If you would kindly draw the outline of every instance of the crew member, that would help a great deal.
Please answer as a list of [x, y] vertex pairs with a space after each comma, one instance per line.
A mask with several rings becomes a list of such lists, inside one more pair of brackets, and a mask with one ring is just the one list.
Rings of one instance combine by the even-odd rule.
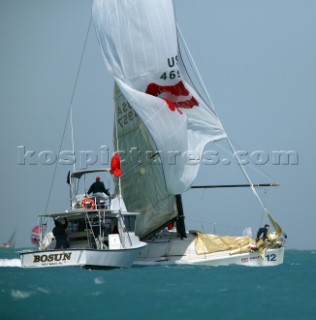
[[267, 238], [268, 231], [270, 227], [270, 225], [266, 224], [265, 226], [259, 229], [257, 233], [256, 242], [257, 242], [261, 239], [265, 241]]
[[52, 231], [56, 241], [55, 249], [60, 249], [62, 246], [64, 249], [69, 248], [69, 244], [68, 239], [66, 232], [66, 229], [68, 225], [68, 222], [66, 218], [63, 220], [65, 221], [64, 224], [54, 219], [55, 225], [55, 226]]
[[91, 193], [93, 193], [93, 195], [96, 199], [97, 205], [99, 206], [102, 199], [105, 204], [108, 200], [109, 195], [110, 196], [109, 190], [105, 188], [105, 186], [103, 182], [101, 180], [99, 176], [98, 177], [97, 175], [96, 180], [90, 187], [87, 193], [88, 193], [88, 196]]

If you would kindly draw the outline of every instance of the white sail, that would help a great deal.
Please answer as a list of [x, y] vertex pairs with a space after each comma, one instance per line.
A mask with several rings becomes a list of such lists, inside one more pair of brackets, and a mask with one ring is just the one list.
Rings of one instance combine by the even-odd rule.
[[171, 0], [94, 0], [93, 7], [93, 18], [97, 33], [103, 52], [107, 68], [113, 76], [121, 92], [146, 126], [161, 157], [167, 190], [171, 194], [181, 194], [191, 186], [198, 172], [199, 165], [188, 164], [188, 154], [199, 157], [206, 143], [227, 137], [215, 112], [203, 100], [190, 84], [186, 81], [182, 71], [177, 38], [173, 4]]
[[7, 242], [1, 243], [0, 244], [0, 248], [14, 248], [15, 246], [15, 239], [16, 229], [15, 229], [12, 234], [10, 238]]
[[[278, 232], [268, 246], [264, 244], [258, 246], [251, 237], [225, 237], [203, 234], [199, 232], [186, 232], [180, 194], [188, 190], [195, 179], [199, 169], [199, 164], [190, 165], [189, 158], [200, 159], [205, 146], [209, 142], [226, 138], [226, 134], [213, 108], [207, 104], [199, 94], [191, 80], [179, 50], [174, 10], [172, 0], [93, 0], [93, 19], [107, 68], [115, 80], [115, 106], [114, 147], [121, 155], [123, 172], [118, 181], [117, 188], [121, 191], [128, 209], [141, 213], [137, 216], [136, 227], [136, 234], [147, 242], [147, 249], [137, 258], [140, 265], [167, 263], [214, 265], [225, 265], [232, 264], [268, 266], [282, 264], [284, 251]], [[161, 229], [172, 226], [176, 222], [176, 232]], [[262, 260], [267, 250], [267, 260]]]
[[168, 222], [177, 217], [178, 213], [175, 203], [175, 196], [168, 193], [160, 156], [146, 126], [124, 97], [117, 86], [115, 86], [114, 98], [115, 102], [114, 143], [119, 150], [129, 150], [129, 152], [121, 153], [121, 157], [123, 166], [123, 173], [121, 177], [121, 191], [126, 205], [129, 210], [133, 212], [140, 212], [141, 214], [137, 217], [136, 232], [141, 238], [145, 238], [152, 233]]

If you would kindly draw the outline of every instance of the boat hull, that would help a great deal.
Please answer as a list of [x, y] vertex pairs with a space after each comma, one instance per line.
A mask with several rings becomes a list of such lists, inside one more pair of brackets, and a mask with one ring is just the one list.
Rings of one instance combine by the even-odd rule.
[[102, 250], [84, 249], [48, 250], [44, 251], [20, 252], [21, 266], [25, 268], [35, 268], [58, 267], [76, 266], [94, 268], [127, 268], [131, 267], [133, 262], [140, 253], [144, 246], [118, 250]]
[[195, 238], [193, 235], [189, 234], [187, 238], [181, 239], [180, 238], [158, 239], [147, 242], [147, 246], [139, 256], [132, 264], [141, 266], [148, 265], [171, 265], [173, 264], [211, 266], [218, 266], [239, 265], [257, 267], [263, 267], [276, 266], [282, 264], [284, 260], [284, 247], [269, 249], [262, 255], [257, 252], [252, 252], [236, 254], [231, 254], [231, 251], [221, 251], [205, 254], [197, 255], [195, 248]]

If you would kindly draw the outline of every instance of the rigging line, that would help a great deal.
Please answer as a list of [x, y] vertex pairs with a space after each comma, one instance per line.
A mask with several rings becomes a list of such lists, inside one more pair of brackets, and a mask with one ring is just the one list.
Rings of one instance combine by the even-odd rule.
[[236, 158], [244, 175], [249, 183], [252, 191], [257, 198], [259, 202], [264, 210], [266, 214], [270, 214], [269, 213], [262, 200], [256, 190], [250, 178], [242, 164], [239, 156], [236, 152], [233, 145], [228, 136], [227, 135], [227, 140], [231, 149], [234, 154], [236, 154]]
[[[184, 46], [186, 52], [193, 65], [196, 76], [209, 101], [211, 106], [216, 113], [215, 108], [213, 103], [199, 71], [195, 63], [191, 53], [188, 47], [180, 29], [179, 25], [177, 23], [177, 29]], [[236, 157], [241, 169], [247, 180], [251, 186], [251, 189], [261, 205], [264, 210], [267, 215], [268, 211], [265, 206], [259, 195], [253, 186], [253, 184], [250, 178], [245, 169], [241, 164], [241, 160], [234, 147], [224, 128], [222, 129], [226, 132], [226, 137], [233, 154], [236, 154]], [[218, 119], [220, 123], [222, 122]]]
[[[261, 170], [257, 169], [256, 167], [251, 165], [248, 162], [246, 165], [253, 170], [264, 177], [271, 181], [273, 181], [273, 179], [268, 175]], [[238, 154], [232, 154], [231, 150], [229, 150], [227, 149], [218, 142], [216, 141], [213, 142], [218, 146], [216, 147], [218, 147], [228, 154], [231, 155], [236, 158], [236, 155]], [[235, 145], [237, 144], [235, 143], [234, 143]], [[239, 149], [241, 149], [240, 147]]]
[[[185, 50], [188, 55], [189, 59], [191, 61], [194, 68], [193, 70], [198, 80], [208, 99], [211, 106], [215, 113], [216, 113], [216, 111], [214, 105], [206, 87], [199, 71], [195, 63], [191, 53], [188, 47], [180, 29], [179, 25], [177, 23], [177, 29], [181, 39], [184, 45]], [[241, 169], [247, 180], [251, 185], [251, 189], [261, 205], [267, 215], [269, 213], [259, 195], [253, 186], [253, 184], [251, 180], [244, 167], [242, 166], [240, 156], [239, 158], [238, 153], [236, 157]], [[222, 124], [222, 127], [226, 134], [226, 137], [233, 154], [236, 154], [235, 148], [234, 147], [223, 126]], [[221, 123], [219, 119], [217, 120]]]
[[[184, 69], [185, 73], [183, 76], [186, 76], [190, 84], [199, 95], [200, 97], [206, 105], [207, 106], [209, 107], [209, 104], [205, 101], [204, 96], [200, 94], [200, 91], [195, 84], [190, 75], [184, 62], [183, 56], [181, 50], [179, 39], [181, 40], [178, 36], [177, 38], [178, 42], [179, 54], [181, 63], [181, 67]], [[192, 65], [192, 63], [189, 58], [188, 61], [195, 76], [197, 78], [196, 74]], [[185, 53], [187, 57], [188, 55], [184, 47], [184, 53]]]
[[191, 53], [185, 40], [180, 28], [178, 24], [177, 25], [177, 29], [180, 36], [181, 41], [182, 41], [186, 52], [190, 61], [191, 64], [192, 62], [193, 70], [204, 92], [206, 96], [209, 101], [210, 105], [215, 112], [216, 114], [216, 111], [214, 105], [206, 87], [201, 75], [198, 69]]
[[[58, 152], [58, 157], [60, 154], [64, 139], [68, 121], [71, 114], [71, 118], [72, 116], [72, 106], [78, 81], [82, 63], [83, 58], [84, 54], [90, 29], [92, 20], [92, 15], [91, 13], [89, 24], [84, 43], [83, 49], [81, 55], [79, 64], [75, 80], [75, 82], [71, 97], [69, 108], [67, 114], [65, 125], [63, 131], [62, 137]], [[53, 185], [57, 169], [58, 161], [56, 161], [54, 168], [53, 174], [50, 186], [48, 197], [45, 208], [45, 213], [47, 213], [48, 206], [50, 201]], [[74, 149], [74, 144], [73, 147]]]
[[[115, 130], [116, 146], [116, 152], [119, 152], [119, 145], [118, 128], [118, 106], [115, 106], [114, 115]], [[120, 203], [122, 195], [121, 180], [121, 176], [119, 176], [118, 179], [119, 197], [119, 203]], [[114, 94], [116, 94], [117, 90], [118, 88], [121, 95], [122, 93], [117, 84], [118, 83], [115, 83], [114, 88]], [[119, 210], [121, 213], [121, 204], [118, 205], [120, 205], [120, 210]], [[116, 99], [115, 99], [116, 101], [118, 100]], [[124, 95], [123, 97], [125, 98]]]
[[[75, 150], [74, 135], [73, 117], [73, 111], [71, 106], [70, 116], [70, 120], [71, 134], [71, 138], [72, 150], [72, 154], [75, 154]], [[73, 166], [73, 171], [75, 171], [75, 162], [76, 164], [75, 160]]]
[[[243, 165], [238, 153], [237, 154], [235, 147], [227, 134], [226, 132], [227, 137], [226, 138], [233, 154], [235, 158], [236, 158], [242, 172], [246, 178], [246, 179], [249, 183], [252, 191], [255, 196], [259, 202], [264, 211], [265, 214], [269, 215], [269, 213], [265, 205], [255, 188], [255, 186], [249, 176], [246, 170]], [[264, 173], [257, 169], [249, 165], [250, 167], [251, 168], [264, 176], [268, 177], [266, 178], [273, 180], [268, 176], [264, 174]], [[261, 217], [261, 221], [262, 219], [264, 217]], [[220, 146], [219, 143], [218, 146]]]
[[[263, 176], [271, 180], [272, 182], [274, 179], [268, 175], [261, 169], [261, 170], [249, 164], [248, 165], [249, 167]], [[231, 139], [231, 140], [234, 145], [236, 149], [236, 147], [240, 150], [242, 149], [236, 142]], [[217, 145], [220, 147], [223, 147], [218, 143]], [[215, 141], [215, 145], [216, 143], [218, 141]], [[227, 152], [229, 152], [228, 149]]]

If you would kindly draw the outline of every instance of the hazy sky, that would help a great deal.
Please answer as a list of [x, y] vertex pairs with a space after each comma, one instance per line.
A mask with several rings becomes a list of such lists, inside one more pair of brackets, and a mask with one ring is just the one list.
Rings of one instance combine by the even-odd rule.
[[[288, 235], [287, 248], [316, 249], [315, 229], [316, 225], [315, 205], [316, 187], [315, 161], [316, 77], [316, 1], [312, 0], [239, 0], [214, 1], [210, 0], [175, 0], [177, 20], [210, 94], [225, 129], [240, 151], [249, 155], [248, 159], [255, 170], [247, 169], [255, 183], [278, 182], [280, 187], [260, 191], [263, 201]], [[30, 230], [37, 222], [37, 215], [45, 211], [55, 165], [45, 165], [45, 155], [58, 154], [84, 42], [90, 20], [92, 0], [0, 0], [0, 97], [1, 113], [0, 122], [1, 144], [1, 209], [0, 242], [8, 240], [14, 228], [18, 227], [17, 246], [30, 246]], [[112, 150], [113, 106], [113, 82], [105, 67], [93, 27], [91, 27], [74, 98], [74, 126], [77, 166], [83, 165], [79, 151], [93, 150], [98, 156], [108, 147]], [[227, 234], [240, 234], [244, 227], [251, 226], [255, 229], [267, 221], [257, 200], [248, 189], [191, 190], [183, 196], [187, 228]], [[207, 149], [218, 153], [219, 164], [202, 166], [195, 184], [218, 184], [247, 183], [239, 167], [234, 161], [227, 165], [228, 156], [219, 146], [209, 145]], [[67, 209], [69, 204], [66, 177], [70, 165], [58, 165], [48, 209], [52, 211]], [[276, 156], [281, 150], [293, 152], [289, 164], [279, 164]], [[63, 151], [71, 149], [69, 125], [62, 146]], [[262, 171], [266, 176], [258, 174], [256, 170]]]

